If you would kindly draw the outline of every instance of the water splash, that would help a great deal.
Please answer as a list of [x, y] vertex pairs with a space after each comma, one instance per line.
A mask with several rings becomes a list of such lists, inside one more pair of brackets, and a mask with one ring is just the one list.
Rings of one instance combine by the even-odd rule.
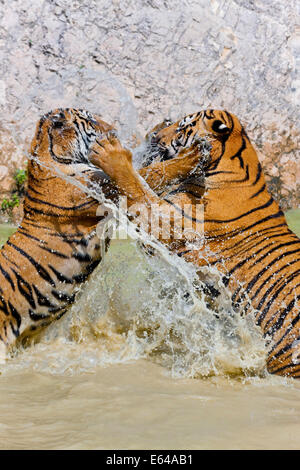
[[[250, 312], [244, 317], [232, 308], [229, 291], [223, 286], [220, 275], [215, 268], [205, 267], [200, 270], [201, 277], [193, 265], [170, 253], [167, 248], [142, 231], [137, 231], [135, 225], [128, 222], [126, 214], [105, 198], [101, 190], [96, 186], [88, 188], [77, 179], [60, 173], [58, 168], [51, 170], [110, 208], [121, 230], [127, 230], [128, 240], [113, 242], [109, 251], [88, 281], [81, 289], [76, 302], [69, 312], [59, 321], [51, 325], [41, 336], [39, 343], [18, 355], [8, 362], [4, 369], [28, 367], [57, 374], [77, 373], [92, 371], [98, 366], [144, 358], [148, 358], [162, 365], [175, 376], [191, 377], [230, 374], [235, 375], [265, 374], [266, 347], [260, 330], [254, 323], [254, 312]], [[137, 115], [130, 100], [121, 85], [107, 76], [103, 77], [109, 86], [113, 86], [118, 93], [121, 112], [119, 118], [125, 125], [119, 125], [121, 141], [128, 143], [135, 132]], [[217, 300], [212, 301], [205, 293], [203, 281], [216, 285], [221, 293]], [[138, 168], [141, 164], [144, 147], [143, 142], [135, 152], [135, 163]], [[85, 106], [80, 102], [75, 104], [93, 111], [85, 96]], [[150, 247], [152, 254], [147, 254], [145, 247]], [[92, 72], [91, 80], [95, 79]]]
[[[39, 343], [33, 348], [25, 351], [19, 356], [22, 366], [26, 363], [39, 370], [62, 374], [94, 370], [99, 364], [103, 365], [146, 358], [150, 359], [164, 366], [175, 377], [192, 377], [216, 375], [259, 375], [265, 373], [266, 348], [260, 330], [255, 324], [253, 310], [244, 317], [232, 308], [230, 292], [224, 287], [220, 273], [213, 267], [198, 268], [169, 252], [167, 248], [127, 220], [126, 214], [111, 202], [106, 200], [99, 187], [89, 188], [73, 177], [62, 175], [57, 168], [56, 173], [109, 207], [119, 224], [119, 230], [127, 230], [128, 240], [113, 241], [108, 252], [89, 280], [81, 289], [76, 302], [69, 312], [59, 321], [54, 323], [43, 333]], [[204, 282], [214, 285], [221, 292], [217, 300], [213, 300], [205, 293]], [[13, 367], [19, 367], [16, 361]]]
[[102, 262], [79, 293], [78, 298], [68, 314], [45, 330], [38, 344], [25, 350], [10, 362], [10, 367], [32, 367], [36, 370], [60, 374], [71, 374], [92, 371], [97, 367], [147, 358], [161, 365], [175, 377], [199, 377], [215, 375], [263, 375], [265, 371], [265, 348], [260, 329], [255, 326], [253, 312], [244, 317], [232, 310], [229, 293], [222, 283], [219, 273], [213, 268], [203, 268], [203, 276], [221, 290], [221, 295], [216, 305], [211, 306], [196, 277], [195, 268], [157, 245], [155, 255], [149, 256], [140, 245], [140, 240], [113, 241], [109, 251]]

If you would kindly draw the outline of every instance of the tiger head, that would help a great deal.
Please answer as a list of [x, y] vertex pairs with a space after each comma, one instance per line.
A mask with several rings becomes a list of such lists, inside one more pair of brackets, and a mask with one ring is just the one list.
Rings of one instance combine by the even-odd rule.
[[90, 168], [91, 164], [88, 159], [90, 148], [97, 137], [102, 138], [105, 134], [113, 129], [110, 125], [100, 119], [98, 115], [92, 115], [86, 110], [66, 108], [68, 109], [57, 109], [46, 114], [41, 118], [37, 124], [35, 135], [32, 141], [31, 148], [31, 154], [35, 162], [42, 168], [51, 168], [55, 166], [61, 170], [65, 174], [72, 174], [83, 169], [87, 166]]
[[[107, 175], [91, 163], [88, 158], [91, 147], [97, 137], [101, 139], [104, 135], [113, 130], [112, 126], [101, 120], [98, 115], [93, 115], [86, 111], [79, 109], [65, 108], [67, 109], [57, 109], [46, 114], [38, 121], [35, 134], [31, 144], [28, 168], [28, 189], [24, 204], [25, 213], [31, 211], [41, 203], [51, 205], [73, 207], [83, 203], [88, 197], [84, 191], [69, 183], [76, 179], [86, 186], [91, 186], [95, 181], [98, 185], [104, 182], [104, 187], [108, 180]], [[71, 181], [68, 177], [74, 177]]]
[[[238, 156], [240, 151], [245, 147], [247, 141], [247, 147], [252, 149], [250, 142], [244, 129], [238, 118], [234, 115], [226, 111], [215, 110], [209, 109], [185, 116], [184, 118], [171, 124], [169, 120], [166, 125], [160, 124], [153, 129], [146, 137], [148, 143], [147, 154], [146, 153], [147, 164], [154, 160], [169, 160], [176, 156], [184, 148], [189, 147], [198, 141], [200, 142], [200, 168], [202, 167], [203, 172], [216, 168], [220, 160], [232, 162], [234, 155]], [[210, 151], [203, 152], [203, 158], [201, 159], [201, 148], [206, 141], [205, 149]]]

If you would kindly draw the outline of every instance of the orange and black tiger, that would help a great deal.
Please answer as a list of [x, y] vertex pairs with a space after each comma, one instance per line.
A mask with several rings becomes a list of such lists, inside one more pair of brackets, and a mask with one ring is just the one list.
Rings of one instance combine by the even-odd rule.
[[[116, 188], [110, 183], [107, 176], [90, 162], [89, 157], [90, 149], [96, 138], [101, 138], [107, 133], [112, 131], [112, 127], [97, 116], [83, 110], [69, 109], [58, 109], [43, 116], [37, 124], [36, 131], [31, 147], [31, 155], [28, 166], [28, 186], [24, 202], [24, 216], [20, 226], [0, 251], [0, 347], [1, 357], [5, 356], [7, 346], [14, 344], [17, 338], [22, 340], [62, 316], [74, 301], [76, 291], [101, 261], [101, 245], [96, 230], [97, 224], [103, 217], [96, 214], [99, 203], [96, 199], [86, 193], [80, 186], [72, 184], [71, 177], [84, 186], [96, 184], [100, 186], [107, 197], [115, 200], [118, 196]], [[147, 176], [149, 184], [158, 187], [164, 182], [171, 181], [178, 175], [178, 166], [165, 170], [164, 163], [157, 162], [152, 166], [141, 170], [142, 175]], [[181, 174], [185, 178], [190, 168], [190, 157], [187, 166], [186, 159], [182, 158]]]
[[[195, 226], [193, 244], [190, 239], [176, 240], [173, 231], [168, 239], [159, 237], [173, 251], [198, 266], [209, 265], [217, 267], [223, 276], [224, 284], [231, 290], [233, 305], [245, 312], [252, 306], [256, 312], [256, 320], [269, 342], [267, 365], [269, 372], [281, 375], [300, 377], [300, 240], [288, 227], [283, 213], [267, 189], [261, 164], [245, 130], [236, 116], [226, 111], [206, 110], [184, 117], [181, 121], [157, 129], [149, 139], [149, 156], [164, 160], [165, 165], [172, 164], [172, 158], [178, 157], [183, 148], [198, 149], [199, 163], [195, 171], [161, 198], [143, 184], [131, 165], [130, 152], [122, 147], [114, 136], [95, 143], [92, 161], [106, 172], [118, 186], [120, 191], [127, 196], [129, 205], [138, 203], [146, 205], [150, 211], [153, 204], [163, 217], [171, 208], [178, 213], [190, 218]], [[194, 213], [185, 214], [185, 204], [196, 208], [200, 203], [203, 208], [203, 217], [197, 219]], [[189, 153], [194, 160], [195, 152]]]

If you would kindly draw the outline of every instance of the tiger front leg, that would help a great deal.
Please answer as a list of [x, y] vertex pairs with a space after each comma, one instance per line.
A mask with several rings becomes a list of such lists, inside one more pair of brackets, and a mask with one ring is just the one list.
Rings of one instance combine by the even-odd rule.
[[201, 154], [198, 141], [193, 143], [191, 147], [181, 149], [178, 153], [178, 155], [167, 161], [163, 161], [155, 162], [146, 167], [140, 169], [139, 173], [146, 181], [149, 186], [155, 191], [160, 191], [164, 189], [168, 186], [184, 180], [186, 178], [197, 169]]
[[[158, 221], [155, 231], [155, 236], [166, 245], [170, 245], [177, 237], [177, 232], [182, 233], [182, 227], [183, 219], [181, 213], [179, 219], [174, 212], [173, 207], [169, 202], [158, 197], [149, 187], [132, 166], [132, 161], [131, 152], [123, 148], [118, 139], [113, 135], [108, 135], [105, 139], [95, 142], [91, 151], [89, 158], [92, 163], [103, 170], [108, 175], [118, 188], [120, 193], [127, 197], [127, 207], [130, 208], [129, 213], [134, 219], [138, 225], [143, 226], [144, 230], [152, 229], [153, 214], [155, 215], [154, 219]], [[166, 226], [167, 230], [160, 230], [159, 226]]]
[[116, 185], [121, 193], [127, 197], [129, 205], [139, 202], [150, 205], [153, 203], [157, 202], [158, 198], [146, 184], [133, 167], [132, 162], [132, 156], [131, 152], [123, 147], [120, 142], [114, 134], [109, 133], [104, 140], [96, 140], [91, 150], [89, 157], [91, 163], [100, 168], [107, 174]]

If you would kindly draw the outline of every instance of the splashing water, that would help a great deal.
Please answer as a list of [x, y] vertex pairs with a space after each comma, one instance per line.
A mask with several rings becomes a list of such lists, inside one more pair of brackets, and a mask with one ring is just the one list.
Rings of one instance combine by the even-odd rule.
[[260, 331], [255, 325], [251, 314], [244, 318], [232, 310], [229, 293], [222, 287], [220, 274], [214, 268], [203, 268], [202, 275], [218, 286], [222, 293], [216, 305], [209, 307], [193, 266], [168, 253], [164, 247], [156, 248], [156, 255], [149, 257], [139, 246], [139, 241], [115, 243], [112, 247], [101, 266], [93, 276], [80, 298], [73, 308], [71, 325], [81, 336], [80, 341], [85, 340], [86, 334], [83, 324], [96, 336], [104, 338], [105, 360], [107, 362], [149, 357], [169, 369], [173, 376], [191, 377], [223, 374], [262, 373], [265, 362], [265, 350]]
[[[221, 276], [214, 267], [205, 267], [197, 270], [193, 265], [170, 253], [167, 248], [142, 231], [137, 231], [135, 226], [127, 220], [126, 214], [105, 198], [100, 187], [88, 188], [76, 179], [54, 170], [61, 176], [110, 208], [119, 225], [119, 230], [127, 230], [127, 240], [112, 241], [108, 252], [98, 267], [78, 293], [76, 302], [65, 316], [42, 333], [38, 343], [17, 355], [5, 365], [5, 370], [27, 367], [56, 374], [70, 374], [95, 370], [96, 366], [148, 358], [162, 365], [176, 377], [191, 377], [230, 374], [235, 375], [265, 375], [266, 348], [260, 330], [255, 324], [253, 311], [244, 316], [234, 310], [231, 304], [229, 291], [222, 284]], [[133, 137], [137, 119], [130, 100], [120, 84], [113, 82], [121, 103], [123, 122], [127, 122], [126, 126], [119, 126], [121, 140], [128, 145]], [[203, 291], [203, 279], [216, 287], [222, 294], [213, 302]], [[140, 168], [145, 147], [143, 142], [139, 148], [133, 150], [135, 166]], [[147, 254], [145, 247], [151, 247], [152, 255]], [[111, 77], [101, 77], [108, 82]]]
[[[148, 358], [162, 365], [175, 377], [191, 377], [217, 375], [265, 375], [266, 348], [260, 329], [254, 324], [254, 311], [243, 317], [231, 307], [230, 292], [223, 286], [220, 273], [214, 267], [203, 267], [200, 271], [200, 281], [198, 268], [169, 252], [167, 248], [142, 231], [137, 231], [135, 225], [127, 220], [126, 214], [112, 203], [107, 201], [99, 188], [87, 188], [75, 179], [58, 173], [110, 208], [119, 222], [119, 230], [127, 230], [128, 240], [113, 240], [110, 249], [88, 281], [80, 290], [76, 302], [65, 316], [42, 333], [39, 344], [22, 352], [21, 362], [11, 361], [9, 367], [32, 367], [58, 374], [73, 373], [92, 370], [97, 366]], [[213, 302], [203, 291], [203, 280], [215, 286], [222, 293]], [[144, 247], [151, 247], [151, 256]]]
[[[66, 316], [46, 329], [37, 345], [22, 352], [23, 357], [20, 366], [24, 368], [24, 362], [38, 370], [61, 374], [93, 370], [97, 366], [148, 358], [162, 365], [175, 377], [191, 377], [217, 375], [260, 375], [265, 373], [265, 347], [260, 330], [255, 325], [252, 312], [245, 317], [232, 310], [229, 292], [222, 286], [220, 274], [213, 268], [202, 268], [202, 275], [222, 291], [216, 304], [209, 306], [193, 266], [171, 254], [163, 247], [156, 245], [156, 255], [148, 256], [140, 245], [140, 239], [114, 241], [104, 259], [79, 293], [77, 301]], [[147, 240], [153, 247], [154, 242]]]

